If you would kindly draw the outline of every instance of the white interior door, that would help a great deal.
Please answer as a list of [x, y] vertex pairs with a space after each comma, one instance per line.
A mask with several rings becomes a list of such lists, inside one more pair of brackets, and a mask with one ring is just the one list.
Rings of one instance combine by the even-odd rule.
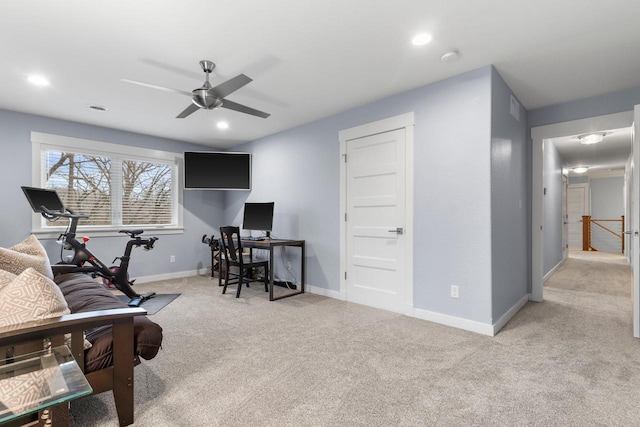
[[406, 216], [405, 207], [406, 190], [405, 185], [405, 128], [346, 141], [346, 251], [347, 255], [346, 282], [346, 300], [398, 312], [404, 312], [405, 286], [405, 220]]
[[582, 249], [583, 244], [582, 239], [582, 228], [583, 224], [582, 219], [582, 215], [588, 215], [588, 184], [581, 183], [583, 184], [569, 184], [567, 191], [567, 201], [568, 243], [570, 248], [578, 249]]
[[632, 254], [631, 252], [632, 264], [633, 298], [633, 306], [634, 310], [633, 319], [633, 331], [634, 337], [640, 338], [640, 239], [639, 235], [640, 227], [640, 198], [638, 193], [640, 192], [640, 105], [636, 105], [634, 109], [633, 139], [632, 148], [632, 187], [630, 192], [631, 196], [630, 204], [631, 206], [631, 223], [628, 230], [632, 232]]

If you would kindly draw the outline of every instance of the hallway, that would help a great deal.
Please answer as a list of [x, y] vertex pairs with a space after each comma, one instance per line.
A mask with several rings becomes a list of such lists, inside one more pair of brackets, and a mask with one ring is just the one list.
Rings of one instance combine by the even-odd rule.
[[580, 292], [585, 296], [589, 295], [593, 298], [604, 295], [615, 296], [621, 298], [620, 304], [626, 304], [626, 309], [631, 310], [632, 297], [631, 270], [624, 255], [615, 253], [574, 250], [570, 250], [567, 260], [544, 284], [545, 298], [546, 300], [551, 290], [563, 290]]

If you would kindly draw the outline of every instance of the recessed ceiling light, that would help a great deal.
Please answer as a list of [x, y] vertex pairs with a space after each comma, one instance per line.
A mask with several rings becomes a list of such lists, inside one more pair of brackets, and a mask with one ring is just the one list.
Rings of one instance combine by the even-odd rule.
[[575, 167], [571, 169], [574, 173], [576, 173], [581, 174], [587, 172], [588, 168], [589, 167], [582, 166], [580, 167]]
[[227, 122], [221, 121], [217, 123], [217, 127], [220, 129], [226, 129], [230, 126], [229, 125]]
[[417, 35], [412, 39], [412, 44], [417, 46], [421, 46], [429, 43], [432, 39], [432, 35], [427, 33], [421, 33]]
[[28, 81], [32, 84], [39, 86], [49, 86], [50, 82], [44, 77], [39, 75], [32, 75], [28, 77]]

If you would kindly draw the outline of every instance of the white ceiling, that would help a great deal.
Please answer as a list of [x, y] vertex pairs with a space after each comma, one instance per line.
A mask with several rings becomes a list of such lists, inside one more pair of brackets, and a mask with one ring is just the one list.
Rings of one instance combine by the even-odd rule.
[[[79, 0], [3, 0], [0, 4], [0, 108], [149, 134], [222, 148], [267, 135], [493, 63], [527, 110], [640, 85], [639, 0], [395, 0], [273, 0], [99, 1]], [[267, 120], [227, 110], [198, 111], [184, 120], [175, 118], [190, 102], [188, 96], [122, 83], [123, 78], [189, 91], [200, 86], [205, 78], [197, 62], [206, 58], [218, 64], [211, 78], [214, 86], [243, 72], [255, 81], [229, 96], [230, 100], [273, 114]], [[25, 81], [30, 73], [39, 73], [51, 80], [51, 86], [37, 89]], [[422, 48], [411, 45], [410, 39], [419, 31], [429, 31], [435, 39]], [[451, 63], [440, 62], [441, 55], [451, 49], [460, 50], [460, 59]], [[102, 114], [86, 108], [93, 103], [110, 109]], [[222, 132], [215, 125], [221, 118], [229, 122], [230, 128]]]

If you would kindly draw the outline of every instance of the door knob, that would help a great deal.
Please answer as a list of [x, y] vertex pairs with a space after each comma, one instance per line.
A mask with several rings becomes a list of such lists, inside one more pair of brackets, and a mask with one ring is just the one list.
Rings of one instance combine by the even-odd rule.
[[396, 229], [392, 230], [388, 230], [388, 232], [395, 233], [401, 235], [403, 234], [403, 228], [401, 227], [397, 227]]

